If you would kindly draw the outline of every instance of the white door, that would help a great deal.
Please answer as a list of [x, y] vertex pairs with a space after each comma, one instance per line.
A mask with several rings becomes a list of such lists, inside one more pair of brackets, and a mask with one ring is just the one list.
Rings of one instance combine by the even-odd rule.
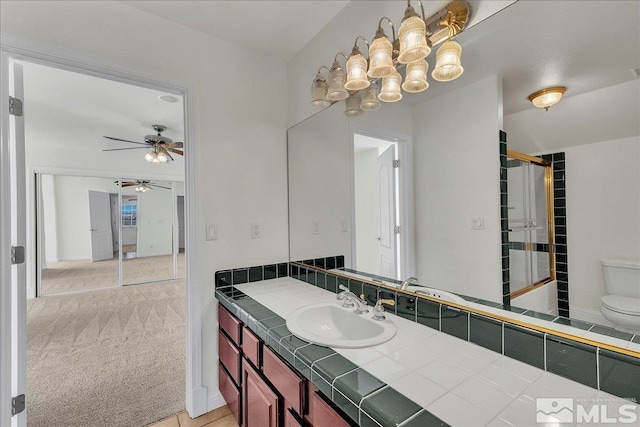
[[395, 216], [395, 177], [393, 165], [394, 157], [394, 146], [392, 145], [379, 156], [377, 161], [379, 196], [379, 227], [380, 265], [380, 274], [385, 277], [396, 278], [396, 254], [395, 233], [394, 233], [396, 221]]
[[111, 215], [110, 197], [109, 193], [89, 190], [90, 223], [92, 260], [94, 262], [113, 258], [113, 248], [112, 231], [110, 219]]
[[9, 115], [9, 96], [23, 101], [22, 67], [10, 61], [7, 55], [2, 54], [2, 114], [1, 118], [2, 138], [0, 147], [0, 278], [0, 378], [0, 426], [26, 426], [26, 410], [12, 416], [12, 398], [26, 394], [26, 263], [12, 265], [11, 256], [11, 246], [26, 247], [26, 198], [25, 173], [24, 121], [22, 116]]

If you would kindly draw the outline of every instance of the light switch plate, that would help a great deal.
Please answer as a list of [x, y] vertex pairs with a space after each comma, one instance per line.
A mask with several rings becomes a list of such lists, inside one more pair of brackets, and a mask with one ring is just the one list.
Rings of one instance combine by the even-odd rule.
[[261, 238], [261, 223], [257, 222], [252, 222], [251, 225], [251, 237], [252, 239], [256, 239]]
[[216, 224], [210, 223], [206, 225], [206, 240], [208, 241], [217, 240], [217, 228]]
[[341, 232], [348, 232], [348, 222], [347, 220], [343, 220], [341, 223]]
[[320, 233], [320, 222], [316, 220], [312, 221], [312, 234], [317, 235], [321, 234]]

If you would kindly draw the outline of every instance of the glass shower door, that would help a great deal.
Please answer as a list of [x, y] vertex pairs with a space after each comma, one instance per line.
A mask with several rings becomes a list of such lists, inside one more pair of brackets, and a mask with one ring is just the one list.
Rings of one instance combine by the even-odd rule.
[[552, 246], [550, 242], [553, 237], [549, 232], [550, 206], [551, 200], [550, 189], [551, 166], [542, 162], [536, 163], [533, 158], [525, 159], [508, 157], [508, 194], [510, 278], [510, 289], [512, 297], [519, 295], [535, 285], [546, 282], [552, 278]]

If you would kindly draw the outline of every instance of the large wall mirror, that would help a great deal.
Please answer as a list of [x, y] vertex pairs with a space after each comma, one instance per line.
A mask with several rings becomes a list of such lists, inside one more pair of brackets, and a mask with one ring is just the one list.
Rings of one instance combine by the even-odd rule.
[[[551, 330], [568, 324], [605, 338], [616, 337], [626, 343], [638, 338], [640, 332], [608, 321], [600, 312], [601, 299], [606, 296], [601, 259], [640, 260], [640, 81], [634, 71], [640, 64], [639, 3], [618, 1], [614, 7], [606, 2], [531, 2], [519, 1], [463, 33], [457, 39], [463, 47], [464, 76], [452, 83], [432, 82], [434, 94], [406, 95], [402, 102], [383, 105], [377, 110], [349, 120], [344, 114], [344, 103], [335, 103], [288, 130], [290, 227], [290, 260], [297, 261], [344, 254], [346, 273], [377, 279], [384, 277], [395, 283], [414, 275], [420, 285], [445, 290], [475, 301], [544, 319]], [[554, 174], [547, 178], [563, 184], [554, 187], [555, 244], [539, 236], [549, 230], [525, 214], [523, 197], [533, 197], [533, 209], [545, 202], [532, 189], [544, 187], [544, 172], [530, 171], [531, 186], [513, 177], [518, 165], [501, 151], [499, 129], [507, 132], [507, 148], [555, 164]], [[564, 99], [548, 111], [532, 107], [526, 96], [540, 88], [561, 84], [569, 87]], [[510, 300], [511, 306], [503, 307], [510, 274], [520, 289], [543, 277], [558, 276]], [[509, 195], [500, 187], [511, 164], [512, 183], [518, 181], [523, 194]], [[503, 210], [511, 208], [530, 222], [514, 223], [502, 218]], [[602, 22], [617, 22], [611, 31], [597, 31]], [[539, 234], [528, 240], [516, 236]], [[551, 264], [549, 254], [555, 248]]]
[[149, 180], [130, 178], [106, 178], [42, 174], [36, 174], [37, 196], [37, 220], [36, 224], [38, 260], [37, 296], [50, 295], [184, 278], [184, 182]]

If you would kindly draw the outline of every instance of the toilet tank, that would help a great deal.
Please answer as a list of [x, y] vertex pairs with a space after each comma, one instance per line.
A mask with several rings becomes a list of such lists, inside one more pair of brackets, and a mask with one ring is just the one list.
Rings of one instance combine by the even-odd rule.
[[603, 270], [605, 288], [607, 295], [616, 295], [636, 298], [640, 298], [640, 261], [628, 260], [602, 259], [601, 262]]

